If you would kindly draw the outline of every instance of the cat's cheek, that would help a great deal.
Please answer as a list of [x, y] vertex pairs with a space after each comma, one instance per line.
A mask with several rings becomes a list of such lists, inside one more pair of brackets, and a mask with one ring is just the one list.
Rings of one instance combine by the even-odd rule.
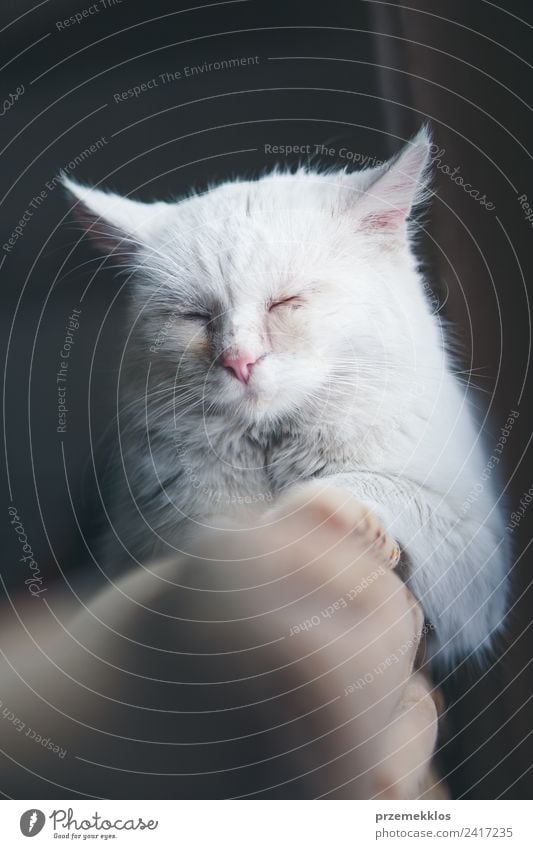
[[259, 396], [265, 397], [274, 393], [278, 386], [277, 372], [272, 356], [264, 360], [255, 370], [252, 377], [251, 387], [255, 394]]
[[299, 404], [303, 402], [308, 394], [313, 392], [316, 388], [315, 380], [310, 381], [306, 368], [295, 362], [294, 357], [279, 357], [273, 356], [267, 358], [255, 374], [252, 386], [257, 409], [278, 413], [280, 411], [290, 412]]
[[296, 309], [288, 308], [284, 310], [278, 310], [269, 322], [269, 334], [273, 351], [280, 353], [298, 353], [313, 345], [313, 334], [310, 330], [311, 325], [309, 313], [302, 308]]
[[174, 334], [175, 345], [179, 350], [183, 351], [185, 356], [196, 356], [204, 358], [209, 355], [210, 349], [210, 342], [204, 329], [198, 329], [196, 326], [185, 325], [177, 328]]
[[208, 340], [196, 337], [194, 337], [190, 342], [187, 349], [190, 354], [203, 361], [210, 360], [210, 354], [211, 348]]

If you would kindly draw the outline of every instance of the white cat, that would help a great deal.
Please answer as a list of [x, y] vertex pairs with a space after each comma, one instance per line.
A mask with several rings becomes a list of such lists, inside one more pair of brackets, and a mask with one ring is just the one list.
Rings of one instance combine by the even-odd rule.
[[441, 324], [432, 312], [413, 248], [413, 208], [428, 196], [429, 136], [424, 128], [390, 164], [356, 173], [299, 169], [294, 173], [275, 172], [255, 181], [231, 181], [178, 201], [143, 203], [64, 179], [100, 244], [131, 273], [131, 330], [120, 379], [118, 415], [122, 454], [116, 465], [112, 536], [124, 553], [139, 560], [170, 546], [185, 551], [191, 538], [220, 516], [242, 514], [247, 505], [266, 506], [283, 490], [317, 479], [343, 488], [372, 509], [402, 546], [402, 573], [433, 626], [433, 652], [448, 661], [489, 646], [505, 615], [507, 557], [502, 518], [488, 485], [477, 486], [486, 460], [463, 388], [454, 375]]

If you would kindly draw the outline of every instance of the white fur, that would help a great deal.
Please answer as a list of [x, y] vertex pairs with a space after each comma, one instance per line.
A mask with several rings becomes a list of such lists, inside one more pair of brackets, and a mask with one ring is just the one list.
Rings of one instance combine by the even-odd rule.
[[[414, 254], [411, 210], [427, 193], [428, 137], [423, 130], [390, 165], [357, 173], [275, 172], [256, 181], [229, 182], [178, 202], [146, 204], [64, 181], [91, 218], [91, 228], [132, 271], [132, 330], [121, 380], [119, 417], [123, 470], [117, 462], [114, 525], [122, 547], [137, 559], [169, 545], [184, 551], [194, 530], [248, 503], [264, 504], [283, 489], [317, 477], [340, 484], [372, 507], [406, 552], [406, 578], [435, 628], [433, 647], [446, 660], [487, 646], [504, 618], [506, 557], [502, 520], [487, 485], [472, 499], [485, 459], [463, 390], [452, 373], [441, 324], [431, 310]], [[222, 352], [244, 349], [261, 358], [247, 388], [219, 363]], [[295, 296], [300, 300], [268, 310], [270, 303]], [[206, 312], [206, 321], [183, 315]]]

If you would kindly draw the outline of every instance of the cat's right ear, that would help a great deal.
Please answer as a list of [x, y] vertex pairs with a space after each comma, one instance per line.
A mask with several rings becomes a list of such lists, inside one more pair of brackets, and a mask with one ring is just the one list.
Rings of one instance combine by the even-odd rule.
[[62, 175], [61, 180], [73, 203], [72, 208], [73, 214], [93, 241], [106, 255], [111, 254], [118, 260], [126, 263], [140, 246], [149, 244], [154, 234], [163, 222], [168, 206], [165, 202], [146, 203], [128, 198], [109, 191], [82, 185]]

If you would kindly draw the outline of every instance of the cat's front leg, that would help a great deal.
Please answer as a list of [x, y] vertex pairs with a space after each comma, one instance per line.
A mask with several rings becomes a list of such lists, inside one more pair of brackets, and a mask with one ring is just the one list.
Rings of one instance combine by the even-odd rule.
[[401, 574], [424, 610], [429, 625], [429, 641], [435, 658], [440, 662], [448, 663], [462, 657], [487, 652], [501, 628], [506, 614], [507, 547], [495, 509], [486, 511], [486, 519], [481, 515], [462, 514], [458, 506], [449, 499], [412, 481], [389, 475], [366, 472], [334, 474], [308, 485], [311, 498], [317, 487], [335, 486], [349, 492], [372, 511], [391, 535], [397, 539], [402, 550]]

